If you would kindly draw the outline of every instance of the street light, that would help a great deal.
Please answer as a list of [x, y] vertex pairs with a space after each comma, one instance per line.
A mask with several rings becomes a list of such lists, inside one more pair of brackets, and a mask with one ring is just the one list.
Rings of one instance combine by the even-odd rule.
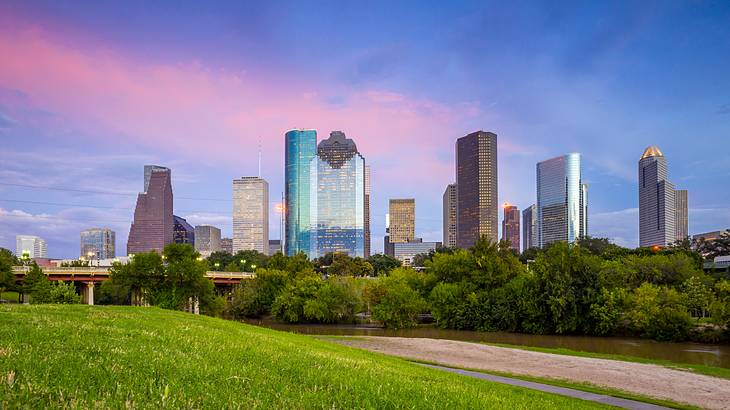
[[252, 270], [255, 271], [256, 267], [255, 263], [254, 265], [251, 265]]

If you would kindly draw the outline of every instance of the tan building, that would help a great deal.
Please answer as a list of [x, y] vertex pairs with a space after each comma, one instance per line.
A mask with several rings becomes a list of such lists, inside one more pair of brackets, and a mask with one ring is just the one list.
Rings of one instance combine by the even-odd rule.
[[248, 176], [233, 180], [233, 223], [232, 254], [245, 250], [255, 250], [265, 255], [269, 254], [269, 197], [268, 182], [260, 177]]
[[364, 255], [367, 259], [371, 254], [371, 239], [370, 220], [371, 212], [370, 208], [371, 194], [371, 171], [370, 166], [366, 165], [365, 167], [364, 196], [365, 200], [364, 209]]
[[680, 241], [688, 238], [688, 190], [675, 190], [675, 230], [676, 234], [675, 236], [676, 240]]
[[502, 240], [506, 240], [510, 242], [510, 247], [520, 253], [520, 210], [515, 206], [505, 203], [504, 208], [504, 214], [502, 226]]
[[415, 199], [391, 199], [389, 203], [389, 239], [390, 243], [405, 243], [415, 240]]
[[457, 188], [456, 184], [449, 184], [446, 189], [443, 195], [443, 246], [451, 248], [455, 248], [457, 244], [456, 240], [457, 224], [456, 220], [457, 216]]

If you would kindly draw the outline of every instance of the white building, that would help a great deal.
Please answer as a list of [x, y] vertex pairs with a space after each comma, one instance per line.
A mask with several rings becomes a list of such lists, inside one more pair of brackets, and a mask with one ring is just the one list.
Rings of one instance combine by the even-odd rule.
[[37, 258], [47, 258], [47, 246], [45, 240], [37, 236], [25, 235], [16, 235], [16, 256], [21, 259], [25, 254], [29, 259]]
[[259, 177], [244, 177], [233, 180], [233, 239], [232, 247], [234, 254], [242, 250], [255, 250], [264, 254], [269, 255], [269, 194], [267, 181]]
[[195, 242], [194, 247], [204, 258], [209, 256], [214, 252], [222, 251], [221, 240], [221, 230], [215, 226], [209, 225], [199, 225], [194, 227], [195, 233]]

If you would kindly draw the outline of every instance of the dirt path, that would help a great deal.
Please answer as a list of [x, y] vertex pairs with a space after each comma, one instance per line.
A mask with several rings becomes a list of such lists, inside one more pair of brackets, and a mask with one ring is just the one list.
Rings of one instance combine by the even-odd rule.
[[419, 338], [377, 337], [358, 337], [350, 339], [343, 338], [330, 340], [346, 345], [410, 359], [426, 361], [450, 366], [564, 380], [574, 382], [587, 383], [661, 399], [665, 399], [709, 409], [730, 409], [730, 380], [718, 378], [672, 369], [657, 365], [543, 353], [457, 341]]

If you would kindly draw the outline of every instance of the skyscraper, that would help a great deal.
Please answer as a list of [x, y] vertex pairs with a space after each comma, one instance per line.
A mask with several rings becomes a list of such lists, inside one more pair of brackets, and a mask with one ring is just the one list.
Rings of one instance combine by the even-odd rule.
[[390, 199], [389, 204], [389, 239], [390, 243], [406, 243], [415, 240], [415, 199]]
[[223, 252], [225, 252], [232, 255], [234, 254], [233, 249], [233, 242], [232, 238], [221, 238], [220, 243], [222, 253]]
[[215, 226], [203, 224], [195, 226], [195, 250], [199, 252], [202, 256], [207, 257], [214, 252], [222, 251], [221, 243], [221, 230]]
[[641, 247], [664, 246], [670, 244], [676, 239], [675, 212], [675, 192], [673, 184], [668, 179], [667, 161], [661, 151], [655, 146], [649, 146], [644, 152], [639, 161], [638, 173], [639, 181], [639, 243]]
[[289, 130], [285, 135], [285, 229], [284, 254], [291, 256], [299, 252], [310, 253], [310, 228], [312, 224], [310, 200], [310, 191], [312, 187], [312, 179], [310, 175], [312, 163], [317, 153], [317, 138], [315, 130]]
[[534, 247], [538, 247], [539, 245], [537, 241], [537, 206], [534, 204], [522, 211], [522, 227], [523, 247], [523, 251]]
[[92, 228], [80, 232], [80, 257], [98, 260], [115, 258], [115, 232], [108, 228]]
[[510, 242], [510, 247], [519, 253], [520, 251], [520, 210], [515, 206], [505, 203], [504, 208], [504, 214], [502, 226], [502, 240], [506, 240]]
[[675, 190], [675, 240], [680, 241], [688, 238], [688, 190]]
[[371, 254], [371, 231], [370, 227], [371, 209], [371, 171], [370, 166], [366, 165], [365, 168], [365, 199], [364, 212], [365, 240], [365, 258], [368, 258]]
[[538, 243], [541, 248], [555, 241], [565, 241], [572, 243], [578, 239], [587, 235], [587, 222], [588, 210], [586, 198], [587, 187], [583, 184], [582, 179], [581, 157], [579, 153], [571, 153], [566, 155], [550, 159], [537, 164], [537, 213]]
[[25, 235], [16, 235], [16, 256], [19, 258], [23, 258], [25, 254], [29, 259], [38, 258], [48, 258], [46, 241], [37, 236]]
[[470, 248], [482, 235], [497, 243], [498, 237], [498, 193], [497, 170], [497, 135], [489, 132], [478, 131], [458, 139], [456, 143], [457, 225], [457, 246], [461, 248]]
[[457, 188], [456, 184], [449, 184], [446, 189], [443, 195], [443, 247], [455, 248], [457, 244], [456, 240], [457, 224], [456, 220], [457, 216]]
[[321, 141], [317, 148], [317, 155], [311, 164], [310, 171], [311, 185], [309, 202], [311, 219], [310, 228], [310, 258], [320, 257], [330, 252], [342, 252], [354, 257], [363, 257], [365, 252], [364, 224], [365, 190], [365, 160], [357, 150], [355, 142], [340, 131], [333, 131], [328, 139]]
[[174, 225], [173, 234], [174, 238], [173, 239], [174, 243], [186, 243], [194, 246], [195, 241], [194, 228], [183, 218], [173, 214]]
[[259, 177], [243, 177], [233, 180], [233, 253], [243, 250], [255, 250], [266, 255], [269, 253], [269, 201], [268, 182]]
[[173, 242], [174, 219], [173, 214], [173, 195], [171, 183], [171, 169], [163, 167], [149, 165], [144, 167], [145, 177], [145, 191], [138, 195], [134, 216], [127, 244], [127, 253], [132, 254], [153, 251], [161, 252], [166, 245]]

